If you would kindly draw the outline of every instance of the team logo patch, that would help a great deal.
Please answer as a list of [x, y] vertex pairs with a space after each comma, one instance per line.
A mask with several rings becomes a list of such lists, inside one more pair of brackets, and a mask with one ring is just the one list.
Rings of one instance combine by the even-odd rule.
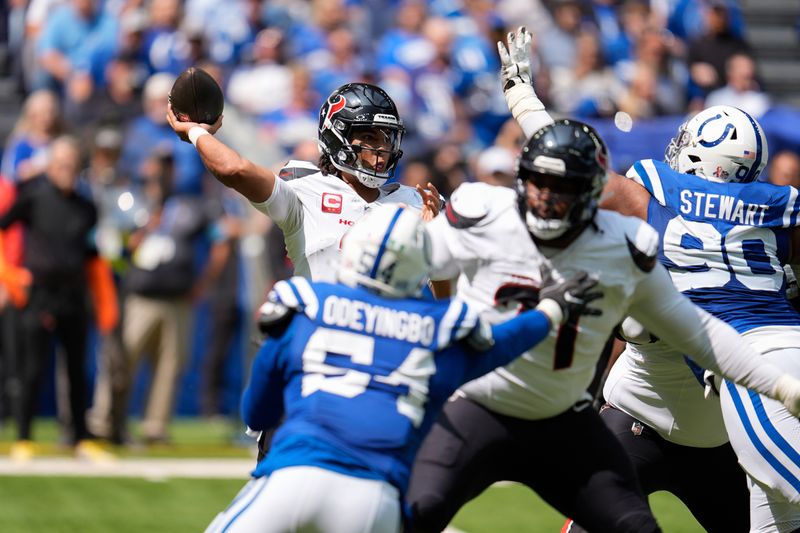
[[328, 213], [341, 214], [342, 210], [342, 204], [343, 202], [341, 194], [333, 193], [323, 193], [322, 198], [321, 204], [321, 208], [322, 212]]
[[330, 122], [331, 118], [345, 107], [346, 103], [344, 96], [338, 94], [338, 99], [330, 104], [325, 120], [326, 124]]

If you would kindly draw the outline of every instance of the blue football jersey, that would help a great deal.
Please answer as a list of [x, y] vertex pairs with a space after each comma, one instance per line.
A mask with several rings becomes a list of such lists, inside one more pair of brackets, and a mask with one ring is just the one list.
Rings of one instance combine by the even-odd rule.
[[789, 228], [797, 226], [800, 203], [797, 189], [756, 182], [746, 184], [713, 182], [672, 170], [666, 163], [652, 160], [638, 161], [628, 172], [627, 176], [646, 188], [651, 196], [648, 208], [648, 221], [661, 235], [659, 259], [668, 270], [676, 287], [696, 304], [742, 332], [758, 327], [772, 325], [800, 325], [800, 316], [786, 300], [783, 267], [789, 252]]
[[[243, 397], [242, 413], [245, 422], [253, 429], [269, 429], [285, 418], [273, 439], [268, 455], [257, 467], [253, 475], [262, 476], [282, 467], [304, 465], [316, 466], [359, 477], [387, 480], [405, 492], [415, 452], [445, 401], [460, 385], [508, 362], [547, 335], [550, 325], [540, 312], [525, 313], [505, 324], [514, 327], [491, 326], [492, 336], [470, 306], [459, 300], [446, 301], [384, 298], [364, 289], [310, 281], [298, 277], [276, 284], [270, 297], [296, 311], [288, 327], [279, 337], [266, 340], [254, 362], [251, 381]], [[484, 339], [494, 336], [495, 346], [480, 353], [457, 341], [471, 335]]]

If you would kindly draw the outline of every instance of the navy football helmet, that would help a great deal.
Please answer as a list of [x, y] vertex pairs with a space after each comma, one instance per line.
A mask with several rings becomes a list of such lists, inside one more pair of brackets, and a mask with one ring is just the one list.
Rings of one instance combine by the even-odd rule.
[[[394, 175], [397, 164], [403, 153], [400, 147], [405, 130], [399, 117], [396, 105], [384, 90], [374, 85], [363, 83], [350, 83], [339, 88], [330, 95], [320, 110], [318, 130], [319, 145], [323, 153], [328, 155], [333, 166], [339, 170], [356, 176], [363, 185], [372, 188], [378, 188]], [[385, 166], [380, 170], [366, 167], [359, 154], [370, 149], [385, 159]], [[376, 141], [357, 144], [353, 144], [354, 138], [366, 134]]]
[[[607, 181], [608, 151], [604, 143], [595, 130], [587, 124], [573, 120], [561, 119], [540, 129], [527, 141], [517, 162], [517, 181], [520, 209], [530, 232], [538, 239], [549, 240], [558, 238], [574, 228], [582, 228], [592, 220], [596, 212], [601, 192]], [[536, 199], [533, 207], [529, 202], [528, 181], [535, 186]]]

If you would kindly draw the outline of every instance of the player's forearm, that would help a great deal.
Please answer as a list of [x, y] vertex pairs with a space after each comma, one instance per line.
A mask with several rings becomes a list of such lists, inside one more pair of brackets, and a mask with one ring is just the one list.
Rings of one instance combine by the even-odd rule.
[[673, 287], [667, 274], [662, 270], [655, 269], [650, 293], [658, 296], [649, 299], [643, 312], [631, 313], [644, 327], [680, 352], [689, 356], [702, 366], [728, 379], [773, 398], [775, 383], [783, 373], [778, 367], [768, 363], [728, 325], [693, 304]]
[[277, 426], [284, 412], [283, 395], [283, 383], [280, 377], [280, 372], [275, 362], [283, 343], [278, 340], [268, 340], [261, 347], [253, 363], [250, 381], [242, 396], [241, 411], [242, 419], [249, 428], [260, 431], [271, 429]]
[[519, 83], [504, 91], [504, 95], [509, 109], [515, 119], [522, 129], [526, 138], [531, 137], [533, 133], [546, 126], [554, 123], [553, 119], [546, 110], [543, 104], [536, 94], [532, 85], [525, 83]]
[[222, 184], [235, 190], [252, 202], [258, 203], [266, 201], [271, 194], [274, 185], [275, 175], [267, 169], [259, 167], [247, 159], [242, 157], [234, 150], [211, 135], [201, 135], [195, 142], [196, 149], [206, 167]]

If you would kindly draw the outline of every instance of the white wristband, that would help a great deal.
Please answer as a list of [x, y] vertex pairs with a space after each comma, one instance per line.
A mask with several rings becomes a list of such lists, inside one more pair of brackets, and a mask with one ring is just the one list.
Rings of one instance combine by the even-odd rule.
[[564, 315], [560, 305], [555, 301], [551, 299], [543, 299], [538, 304], [535, 309], [544, 314], [550, 322], [551, 326], [551, 330], [554, 330], [561, 326], [561, 325], [564, 320]]
[[199, 126], [193, 126], [188, 132], [188, 137], [191, 143], [196, 147], [197, 140], [201, 137], [205, 135], [209, 135], [209, 132], [203, 128]]

